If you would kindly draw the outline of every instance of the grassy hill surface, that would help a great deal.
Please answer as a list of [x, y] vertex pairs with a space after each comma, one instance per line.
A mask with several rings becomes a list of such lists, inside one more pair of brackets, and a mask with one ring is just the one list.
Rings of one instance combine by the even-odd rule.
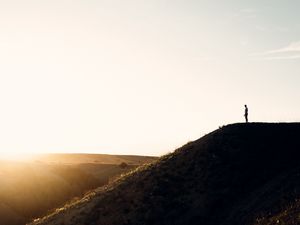
[[[110, 180], [137, 167], [137, 166], [155, 159], [154, 157], [132, 156], [98, 155], [84, 154], [56, 154], [52, 155], [40, 155], [32, 161], [21, 162], [19, 161], [0, 161], [0, 225], [22, 225], [30, 221], [34, 218], [45, 215], [55, 208], [62, 206], [68, 201], [76, 197], [81, 197], [88, 191], [109, 183]], [[120, 166], [120, 162], [125, 163], [125, 166]]]
[[[223, 127], [193, 142], [188, 143], [171, 154], [161, 157], [158, 161], [146, 166], [142, 166], [118, 180], [112, 184], [98, 189], [81, 199], [60, 209], [48, 216], [35, 221], [32, 225], [147, 225], [192, 225], [196, 224], [207, 225], [232, 225], [285, 224], [300, 224], [299, 214], [300, 178], [300, 123], [284, 124], [274, 124], [252, 123], [250, 124], [234, 124]], [[295, 223], [288, 222], [287, 214], [292, 213]]]

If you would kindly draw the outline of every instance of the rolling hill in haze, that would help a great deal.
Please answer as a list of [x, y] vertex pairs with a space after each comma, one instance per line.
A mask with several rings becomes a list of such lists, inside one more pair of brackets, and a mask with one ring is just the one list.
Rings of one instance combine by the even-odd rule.
[[90, 154], [82, 153], [84, 154], [77, 153], [67, 154], [61, 153], [58, 153], [54, 154], [44, 154], [36, 155], [32, 158], [37, 162], [40, 162], [50, 164], [85, 164], [89, 163], [96, 164], [106, 164], [117, 165], [123, 163], [125, 163], [129, 165], [139, 165], [152, 162], [152, 161], [157, 159], [157, 157], [148, 156], [128, 155], [121, 155], [99, 154]]
[[94, 154], [50, 154], [46, 155], [38, 155], [31, 160], [21, 161], [12, 161], [4, 160], [0, 161], [0, 225], [23, 225], [34, 218], [48, 214], [51, 210], [64, 205], [73, 198], [80, 198], [88, 191], [107, 184], [112, 180], [116, 179], [120, 174], [125, 173], [135, 168], [139, 165], [155, 160], [156, 157], [138, 156], [102, 155]]
[[77, 201], [67, 205], [48, 216], [35, 221], [30, 225], [154, 225], [241, 225], [300, 224], [300, 213], [298, 200], [300, 196], [300, 123], [292, 123], [268, 124], [262, 123], [252, 123], [248, 124], [234, 124], [223, 127], [193, 142], [188, 143], [171, 154], [162, 157], [156, 162], [139, 168], [104, 188], [99, 188]]

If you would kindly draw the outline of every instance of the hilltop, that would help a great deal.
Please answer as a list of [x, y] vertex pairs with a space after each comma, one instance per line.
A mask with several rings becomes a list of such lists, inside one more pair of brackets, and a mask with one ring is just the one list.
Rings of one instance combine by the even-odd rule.
[[299, 224], [299, 209], [297, 200], [300, 195], [300, 123], [280, 123], [276, 124], [256, 123], [248, 124], [234, 124], [223, 127], [193, 142], [188, 143], [171, 154], [162, 157], [156, 162], [141, 167], [121, 178], [112, 184], [96, 190], [92, 193], [44, 218], [34, 221], [33, 225], [77, 225], [154, 225], [236, 225], [279, 224], [287, 218], [288, 208], [293, 214], [295, 223], [284, 223], [288, 224]]

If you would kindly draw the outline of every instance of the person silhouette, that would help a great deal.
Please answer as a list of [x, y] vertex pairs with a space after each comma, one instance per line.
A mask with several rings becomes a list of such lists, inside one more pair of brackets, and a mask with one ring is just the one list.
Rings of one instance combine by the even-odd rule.
[[246, 104], [245, 106], [245, 112], [244, 116], [245, 118], [247, 124], [248, 122], [248, 108]]

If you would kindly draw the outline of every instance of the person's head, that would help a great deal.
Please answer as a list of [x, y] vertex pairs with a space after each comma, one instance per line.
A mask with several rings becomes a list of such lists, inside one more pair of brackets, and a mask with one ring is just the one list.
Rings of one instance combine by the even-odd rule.
[[245, 105], [245, 108], [247, 108], [247, 105]]

